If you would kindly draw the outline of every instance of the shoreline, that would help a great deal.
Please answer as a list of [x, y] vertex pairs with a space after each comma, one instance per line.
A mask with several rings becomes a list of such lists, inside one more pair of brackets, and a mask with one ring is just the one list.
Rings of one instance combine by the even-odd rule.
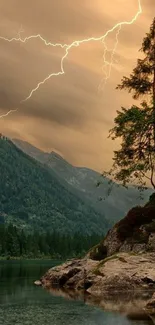
[[43, 257], [25, 257], [27, 256], [23, 257], [22, 256], [20, 257], [16, 257], [10, 256], [12, 257], [8, 256], [10, 257], [5, 256], [5, 257], [0, 256], [0, 261], [19, 261], [26, 260], [24, 261], [28, 260], [29, 261], [34, 260], [38, 261], [37, 260], [43, 261], [44, 260], [54, 261], [58, 260], [64, 262], [65, 259], [64, 258], [56, 257], [51, 257], [47, 256]]

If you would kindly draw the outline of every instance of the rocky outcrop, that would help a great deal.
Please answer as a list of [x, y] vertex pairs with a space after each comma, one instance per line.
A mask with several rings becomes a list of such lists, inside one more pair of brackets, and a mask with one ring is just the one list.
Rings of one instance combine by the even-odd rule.
[[[48, 288], [48, 290], [58, 290], [66, 294], [79, 297], [84, 294], [87, 300], [96, 301], [102, 300], [102, 304], [105, 309], [111, 308], [112, 311], [117, 304], [110, 303], [114, 298], [119, 296], [123, 297], [130, 296], [130, 300], [133, 300], [133, 296], [138, 292], [140, 293], [140, 299], [138, 305], [140, 309], [134, 309], [132, 304], [132, 315], [139, 315], [143, 314], [151, 316], [149, 310], [152, 310], [151, 318], [155, 310], [155, 297], [150, 300], [155, 290], [155, 204], [150, 200], [149, 204], [142, 208], [140, 207], [133, 208], [127, 215], [127, 216], [114, 226], [107, 234], [104, 240], [90, 250], [84, 259], [77, 259], [69, 261], [57, 267], [50, 269], [40, 280], [43, 287]], [[118, 312], [125, 306], [118, 303], [117, 310]], [[125, 310], [131, 305], [128, 300]]]
[[97, 261], [94, 261], [90, 259], [80, 259], [78, 260], [74, 260], [67, 262], [62, 265], [55, 267], [51, 269], [41, 278], [41, 282], [44, 287], [64, 288], [77, 289], [84, 289], [87, 285], [88, 287], [88, 275], [90, 272], [91, 276], [91, 280], [97, 276], [93, 275], [92, 270], [93, 270], [97, 267], [98, 263]]
[[[155, 254], [151, 253], [138, 255], [126, 253], [119, 253], [101, 261], [95, 261], [88, 259], [71, 261], [57, 267], [50, 269], [41, 279], [42, 286], [55, 295], [66, 297], [67, 299], [84, 300], [85, 303], [95, 305], [107, 311], [112, 311], [121, 313], [131, 319], [146, 319], [153, 318], [153, 313], [155, 310], [155, 298], [150, 306], [149, 303], [155, 288]], [[151, 309], [145, 308], [146, 304]]]
[[41, 282], [44, 287], [58, 287], [68, 289], [80, 290], [82, 289], [86, 291], [86, 292], [95, 296], [100, 296], [107, 292], [111, 293], [118, 292], [135, 291], [139, 290], [144, 291], [148, 290], [155, 291], [155, 253], [139, 254], [119, 253], [101, 261], [94, 261], [90, 259], [77, 260], [71, 261], [57, 267], [51, 269], [41, 278]]
[[128, 212], [127, 216], [119, 222], [108, 232], [106, 237], [98, 245], [94, 247], [88, 252], [87, 257], [96, 260], [101, 260], [118, 252], [132, 252], [136, 253], [147, 252], [155, 252], [155, 205], [150, 204], [150, 205], [143, 207], [136, 207], [132, 209]]

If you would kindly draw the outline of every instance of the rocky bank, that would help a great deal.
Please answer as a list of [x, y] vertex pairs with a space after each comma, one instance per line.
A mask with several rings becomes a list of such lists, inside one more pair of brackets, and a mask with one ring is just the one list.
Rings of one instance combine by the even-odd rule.
[[[155, 312], [155, 297], [150, 300], [155, 290], [155, 195], [153, 194], [148, 204], [143, 207], [136, 207], [129, 211], [126, 217], [119, 222], [110, 230], [105, 238], [95, 247], [93, 247], [83, 259], [75, 259], [67, 262], [57, 267], [50, 269], [40, 280], [41, 285], [51, 290], [60, 289], [66, 292], [75, 292], [79, 297], [82, 291], [87, 297], [90, 296], [94, 299], [100, 299], [102, 296], [102, 303], [107, 310], [107, 305], [104, 300], [110, 301], [116, 296], [121, 295], [130, 296], [127, 306], [130, 305], [131, 297], [136, 294], [140, 293], [140, 308], [146, 314], [151, 314], [151, 310]], [[126, 308], [124, 304], [111, 304], [112, 309]]]

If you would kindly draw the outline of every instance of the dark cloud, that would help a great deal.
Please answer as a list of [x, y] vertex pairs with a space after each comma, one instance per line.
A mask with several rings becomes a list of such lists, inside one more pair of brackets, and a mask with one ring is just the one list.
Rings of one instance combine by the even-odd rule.
[[[115, 87], [120, 81], [123, 75], [128, 75], [132, 70], [139, 54], [142, 38], [148, 30], [155, 12], [155, 0], [142, 0], [143, 13], [132, 26], [124, 26], [120, 32], [118, 49], [115, 57], [116, 61], [112, 67], [111, 76], [103, 92], [98, 92], [98, 87], [104, 75], [102, 72], [104, 47], [103, 43], [93, 42], [85, 44], [71, 50], [64, 64], [65, 75], [51, 78], [35, 92], [30, 100], [24, 103], [20, 103], [22, 99], [26, 98], [37, 84], [51, 73], [60, 71], [60, 62], [65, 50], [45, 46], [41, 41], [37, 40], [30, 41], [25, 44], [14, 42], [10, 43], [0, 39], [0, 50], [0, 113], [5, 114], [8, 110], [18, 108], [18, 112], [10, 115], [5, 119], [0, 119], [0, 127], [2, 132], [14, 137], [19, 137], [47, 150], [54, 148], [64, 154], [65, 158], [79, 165], [85, 165], [102, 170], [105, 165], [109, 165], [114, 147], [107, 139], [109, 129], [112, 125], [117, 110], [122, 106], [129, 106], [132, 102], [132, 98], [127, 93], [116, 91]], [[47, 0], [20, 1], [16, 0], [0, 0], [0, 35], [10, 38], [17, 35], [22, 25], [24, 30], [23, 37], [39, 33], [49, 41], [69, 43], [76, 39], [102, 35], [118, 21], [130, 20], [138, 10], [138, 0], [115, 0], [111, 1], [101, 0], [80, 0], [75, 2], [71, 0], [59, 0], [55, 1]], [[113, 32], [106, 40], [106, 44], [110, 49], [117, 38]]]
[[[57, 1], [43, 0], [38, 1], [33, 0], [33, 2], [29, 0], [25, 2], [17, 0], [2, 0], [0, 6], [1, 18], [6, 20], [17, 26], [22, 24], [24, 29], [36, 34], [41, 33], [45, 37], [57, 42], [58, 41], [70, 41], [72, 37], [79, 35], [92, 35], [93, 33], [92, 25], [96, 25], [96, 16], [88, 5], [88, 1], [80, 1], [75, 5], [72, 0], [61, 0]], [[95, 28], [95, 32], [96, 32], [101, 33], [100, 26], [104, 31], [109, 24], [109, 22], [103, 23], [103, 15], [99, 14], [98, 17], [98, 25], [101, 25]]]

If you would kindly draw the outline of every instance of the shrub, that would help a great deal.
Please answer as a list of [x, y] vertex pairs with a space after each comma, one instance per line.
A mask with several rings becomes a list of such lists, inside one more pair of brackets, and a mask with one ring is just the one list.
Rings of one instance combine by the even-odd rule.
[[101, 260], [107, 257], [107, 250], [106, 245], [105, 247], [102, 241], [101, 243], [93, 248], [90, 252], [90, 258], [94, 260]]
[[149, 205], [150, 203], [155, 205], [155, 193], [154, 193], [150, 196], [149, 201]]
[[155, 206], [147, 206], [143, 207], [135, 207], [130, 210], [125, 218], [120, 221], [117, 226], [117, 230], [118, 236], [121, 241], [124, 241], [127, 237], [131, 237], [135, 229], [137, 228], [137, 229], [142, 225], [151, 223], [152, 221], [155, 217]]

